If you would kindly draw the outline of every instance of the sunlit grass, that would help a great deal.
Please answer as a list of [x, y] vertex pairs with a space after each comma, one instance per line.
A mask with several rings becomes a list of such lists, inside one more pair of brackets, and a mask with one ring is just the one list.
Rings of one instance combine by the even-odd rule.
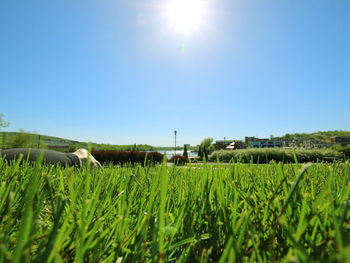
[[228, 262], [315, 261], [344, 261], [350, 257], [350, 214], [349, 210], [350, 180], [350, 164], [316, 164], [308, 168], [304, 173], [300, 173], [301, 166], [277, 164], [261, 165], [241, 164], [196, 166], [191, 168], [158, 166], [152, 167], [129, 167], [117, 168], [110, 166], [102, 170], [83, 168], [64, 168], [45, 166], [21, 166], [17, 163], [7, 164], [0, 160], [0, 262], [73, 262], [211, 262], [215, 261]]

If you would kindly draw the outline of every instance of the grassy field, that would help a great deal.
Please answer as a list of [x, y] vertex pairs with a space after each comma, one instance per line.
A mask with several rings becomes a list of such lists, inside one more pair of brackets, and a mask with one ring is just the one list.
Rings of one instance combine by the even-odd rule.
[[261, 165], [246, 164], [216, 165], [206, 165], [189, 168], [162, 165], [153, 167], [107, 167], [102, 170], [83, 168], [64, 168], [36, 165], [7, 164], [0, 160], [0, 262], [196, 262], [311, 262], [346, 262], [350, 257], [350, 213], [349, 209], [350, 183], [350, 163], [318, 164], [308, 166], [275, 164]]

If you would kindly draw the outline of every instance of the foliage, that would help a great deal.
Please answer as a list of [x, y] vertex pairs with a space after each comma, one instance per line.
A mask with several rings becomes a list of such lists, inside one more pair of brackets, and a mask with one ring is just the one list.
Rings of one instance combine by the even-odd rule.
[[350, 157], [350, 145], [345, 145], [347, 146], [335, 146], [332, 148], [342, 153], [342, 155], [343, 153], [345, 157], [349, 159]]
[[103, 150], [99, 151], [93, 151], [91, 152], [92, 154], [95, 158], [97, 160], [102, 164], [103, 163], [107, 164], [109, 163], [113, 163], [114, 165], [135, 164], [140, 164], [142, 165], [146, 163], [147, 164], [151, 163], [153, 164], [162, 162], [164, 158], [164, 155], [160, 153], [156, 152], [152, 152], [130, 151], [122, 151], [106, 150]]
[[213, 139], [211, 138], [205, 138], [200, 144], [198, 148], [198, 156], [203, 159], [208, 160], [209, 153], [214, 149], [213, 143], [212, 145]]
[[299, 138], [308, 139], [312, 139], [328, 143], [330, 142], [330, 137], [337, 136], [350, 136], [350, 131], [334, 130], [336, 131], [320, 131], [312, 133], [298, 133], [288, 134], [288, 133], [283, 136], [277, 138], [291, 140]]
[[184, 157], [188, 158], [188, 154], [187, 147], [185, 144], [183, 154]]
[[41, 149], [48, 149], [48, 147], [42, 139], [40, 138], [39, 142], [37, 143], [40, 143], [36, 146], [34, 147]]
[[21, 129], [20, 131], [10, 138], [10, 140], [8, 140], [7, 145], [8, 148], [37, 148], [38, 146], [38, 136], [35, 134], [24, 131], [26, 130]]
[[8, 127], [10, 124], [10, 123], [4, 120], [4, 114], [0, 113], [0, 128], [4, 127]]
[[[152, 151], [156, 148], [154, 147], [146, 144], [130, 145], [119, 145], [101, 144], [75, 141], [62, 138], [44, 135], [40, 135], [36, 134], [37, 137], [41, 136], [40, 137], [42, 143], [45, 143], [45, 141], [55, 141], [59, 143], [65, 143], [69, 144], [69, 147], [67, 147], [66, 151], [73, 152], [78, 149], [81, 148], [96, 150], [118, 150], [129, 151], [133, 150], [144, 151]], [[0, 136], [4, 137], [5, 135], [6, 139], [6, 142], [7, 148], [11, 148], [10, 147], [7, 143], [13, 140], [13, 138], [17, 136], [19, 134], [16, 132], [2, 132], [1, 131]]]
[[350, 181], [350, 164], [316, 164], [299, 173], [299, 165], [270, 164], [266, 165], [237, 164], [227, 165], [205, 165], [196, 169], [160, 166], [148, 167], [106, 167], [102, 170], [85, 167], [79, 169], [36, 165], [19, 167], [17, 163], [8, 164], [0, 160], [0, 262], [285, 262], [346, 262], [349, 258], [350, 242], [349, 211]]
[[[104, 144], [90, 143], [92, 150], [108, 150], [127, 151], [154, 151], [155, 148], [153, 146], [145, 144], [141, 144], [125, 145], [116, 145]], [[82, 147], [80, 148], [84, 148], [86, 147]]]
[[79, 149], [82, 148], [86, 149], [87, 147], [84, 145], [83, 147], [81, 144], [77, 143], [73, 143], [69, 144], [69, 150], [67, 151], [72, 152], [74, 152]]
[[247, 163], [268, 163], [273, 160], [277, 162], [281, 162], [290, 163], [295, 162], [295, 155], [299, 163], [309, 162], [326, 161], [342, 160], [342, 154], [335, 150], [330, 149], [308, 150], [303, 149], [287, 150], [279, 148], [265, 148], [261, 149], [253, 148], [248, 149], [230, 150], [226, 150], [214, 151], [209, 157], [210, 160], [214, 161], [218, 160], [222, 162], [227, 162], [231, 161]]
[[178, 155], [174, 155], [170, 158], [169, 162], [174, 163], [176, 165], [183, 165], [187, 164], [189, 160], [188, 157], [189, 156]]

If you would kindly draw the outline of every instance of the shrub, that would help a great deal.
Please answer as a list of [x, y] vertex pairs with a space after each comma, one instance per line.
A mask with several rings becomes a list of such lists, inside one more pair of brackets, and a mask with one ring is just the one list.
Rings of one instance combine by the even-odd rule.
[[198, 155], [201, 159], [205, 158], [205, 160], [208, 160], [208, 156], [212, 151], [214, 147], [212, 143], [213, 141], [213, 139], [211, 138], [205, 138], [200, 144], [198, 148]]
[[344, 155], [345, 158], [349, 159], [350, 157], [350, 145], [345, 145], [347, 146], [338, 146], [334, 147], [334, 149], [340, 152]]
[[177, 155], [175, 155], [171, 157], [169, 161], [170, 162], [175, 164], [176, 165], [186, 165], [184, 164], [188, 163], [189, 160], [187, 156]]
[[268, 163], [273, 160], [277, 162], [291, 163], [295, 162], [294, 157], [294, 152], [298, 162], [303, 163], [308, 162], [327, 161], [342, 160], [342, 154], [336, 150], [326, 149], [308, 150], [302, 149], [288, 150], [277, 148], [265, 148], [263, 149], [252, 149], [230, 150], [222, 150], [213, 152], [209, 157], [210, 161], [214, 161], [218, 160], [222, 162], [227, 162], [232, 161], [246, 163]]
[[105, 150], [101, 150], [99, 151], [91, 151], [92, 155], [101, 163], [112, 163], [115, 165], [120, 164], [118, 165], [131, 164], [142, 164], [140, 165], [149, 164], [154, 164], [163, 162], [164, 155], [160, 153], [156, 152], [151, 152], [131, 151], [127, 151]]
[[8, 143], [8, 148], [31, 148], [36, 147], [38, 146], [37, 135], [24, 131], [26, 130], [20, 129], [20, 131], [14, 135]]

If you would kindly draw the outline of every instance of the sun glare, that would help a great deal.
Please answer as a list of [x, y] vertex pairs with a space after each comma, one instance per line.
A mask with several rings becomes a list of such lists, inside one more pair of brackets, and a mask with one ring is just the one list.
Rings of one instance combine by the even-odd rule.
[[166, 15], [171, 27], [179, 33], [188, 34], [201, 28], [202, 24], [204, 23], [204, 19], [206, 8], [203, 0], [170, 0], [166, 7]]

